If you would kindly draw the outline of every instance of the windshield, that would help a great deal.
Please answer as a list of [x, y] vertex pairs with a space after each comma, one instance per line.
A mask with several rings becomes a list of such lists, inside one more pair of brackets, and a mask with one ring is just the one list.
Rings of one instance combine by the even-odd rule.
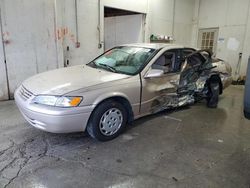
[[99, 57], [89, 64], [91, 66], [95, 68], [101, 68], [107, 70], [111, 72], [115, 72], [120, 73], [132, 75], [138, 72], [144, 65], [151, 56], [155, 50], [154, 49], [139, 47], [124, 46], [120, 47], [117, 47], [110, 50], [105, 53]]

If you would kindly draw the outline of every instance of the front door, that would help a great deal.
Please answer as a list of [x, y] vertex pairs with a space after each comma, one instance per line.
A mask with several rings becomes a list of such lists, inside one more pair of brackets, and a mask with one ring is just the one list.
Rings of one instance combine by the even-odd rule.
[[170, 50], [166, 51], [152, 64], [151, 69], [157, 69], [161, 70], [165, 73], [158, 77], [146, 78], [142, 78], [142, 95], [141, 110], [141, 114], [154, 113], [158, 112], [164, 109], [166, 109], [176, 104], [176, 100], [178, 100], [177, 94], [177, 90], [179, 85], [180, 76], [181, 62], [180, 49]]

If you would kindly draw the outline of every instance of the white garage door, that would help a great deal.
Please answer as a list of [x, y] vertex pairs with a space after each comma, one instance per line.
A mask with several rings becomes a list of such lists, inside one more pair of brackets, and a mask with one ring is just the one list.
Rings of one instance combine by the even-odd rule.
[[[0, 4], [1, 8], [2, 28], [5, 51], [6, 65], [8, 72], [9, 87], [11, 99], [13, 96], [14, 90], [20, 85], [22, 81], [35, 74], [51, 69], [57, 68], [58, 64], [57, 57], [55, 30], [55, 26], [54, 1], [40, 0], [1, 0]], [[4, 78], [0, 78], [0, 89], [5, 88], [4, 83], [5, 82]], [[2, 75], [2, 63], [1, 64], [0, 70]], [[0, 59], [1, 62], [4, 60]]]
[[142, 14], [137, 14], [135, 15], [118, 16], [114, 17], [106, 17], [104, 23], [104, 32], [105, 40], [104, 38], [105, 50], [106, 50], [118, 45], [130, 43], [136, 43], [143, 42], [144, 40], [144, 27], [143, 23], [144, 15]]

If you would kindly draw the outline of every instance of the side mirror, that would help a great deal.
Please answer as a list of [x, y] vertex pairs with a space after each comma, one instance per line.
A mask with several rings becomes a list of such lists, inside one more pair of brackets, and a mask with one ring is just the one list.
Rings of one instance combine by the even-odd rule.
[[145, 78], [155, 78], [160, 77], [164, 75], [164, 71], [159, 69], [151, 69], [146, 73]]

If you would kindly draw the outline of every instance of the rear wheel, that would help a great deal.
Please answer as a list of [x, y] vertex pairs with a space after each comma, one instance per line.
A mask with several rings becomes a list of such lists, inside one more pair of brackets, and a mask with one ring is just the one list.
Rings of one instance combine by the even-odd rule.
[[210, 108], [216, 108], [218, 104], [220, 92], [220, 85], [218, 81], [211, 81], [209, 84], [207, 99], [207, 106]]
[[127, 121], [127, 112], [123, 105], [115, 101], [111, 100], [107, 100], [99, 105], [94, 111], [90, 119], [87, 127], [87, 131], [91, 137], [100, 141], [106, 141], [111, 140], [115, 138], [125, 129]]
[[244, 109], [244, 114], [245, 118], [249, 119], [250, 121], [250, 112], [249, 112], [245, 110]]

